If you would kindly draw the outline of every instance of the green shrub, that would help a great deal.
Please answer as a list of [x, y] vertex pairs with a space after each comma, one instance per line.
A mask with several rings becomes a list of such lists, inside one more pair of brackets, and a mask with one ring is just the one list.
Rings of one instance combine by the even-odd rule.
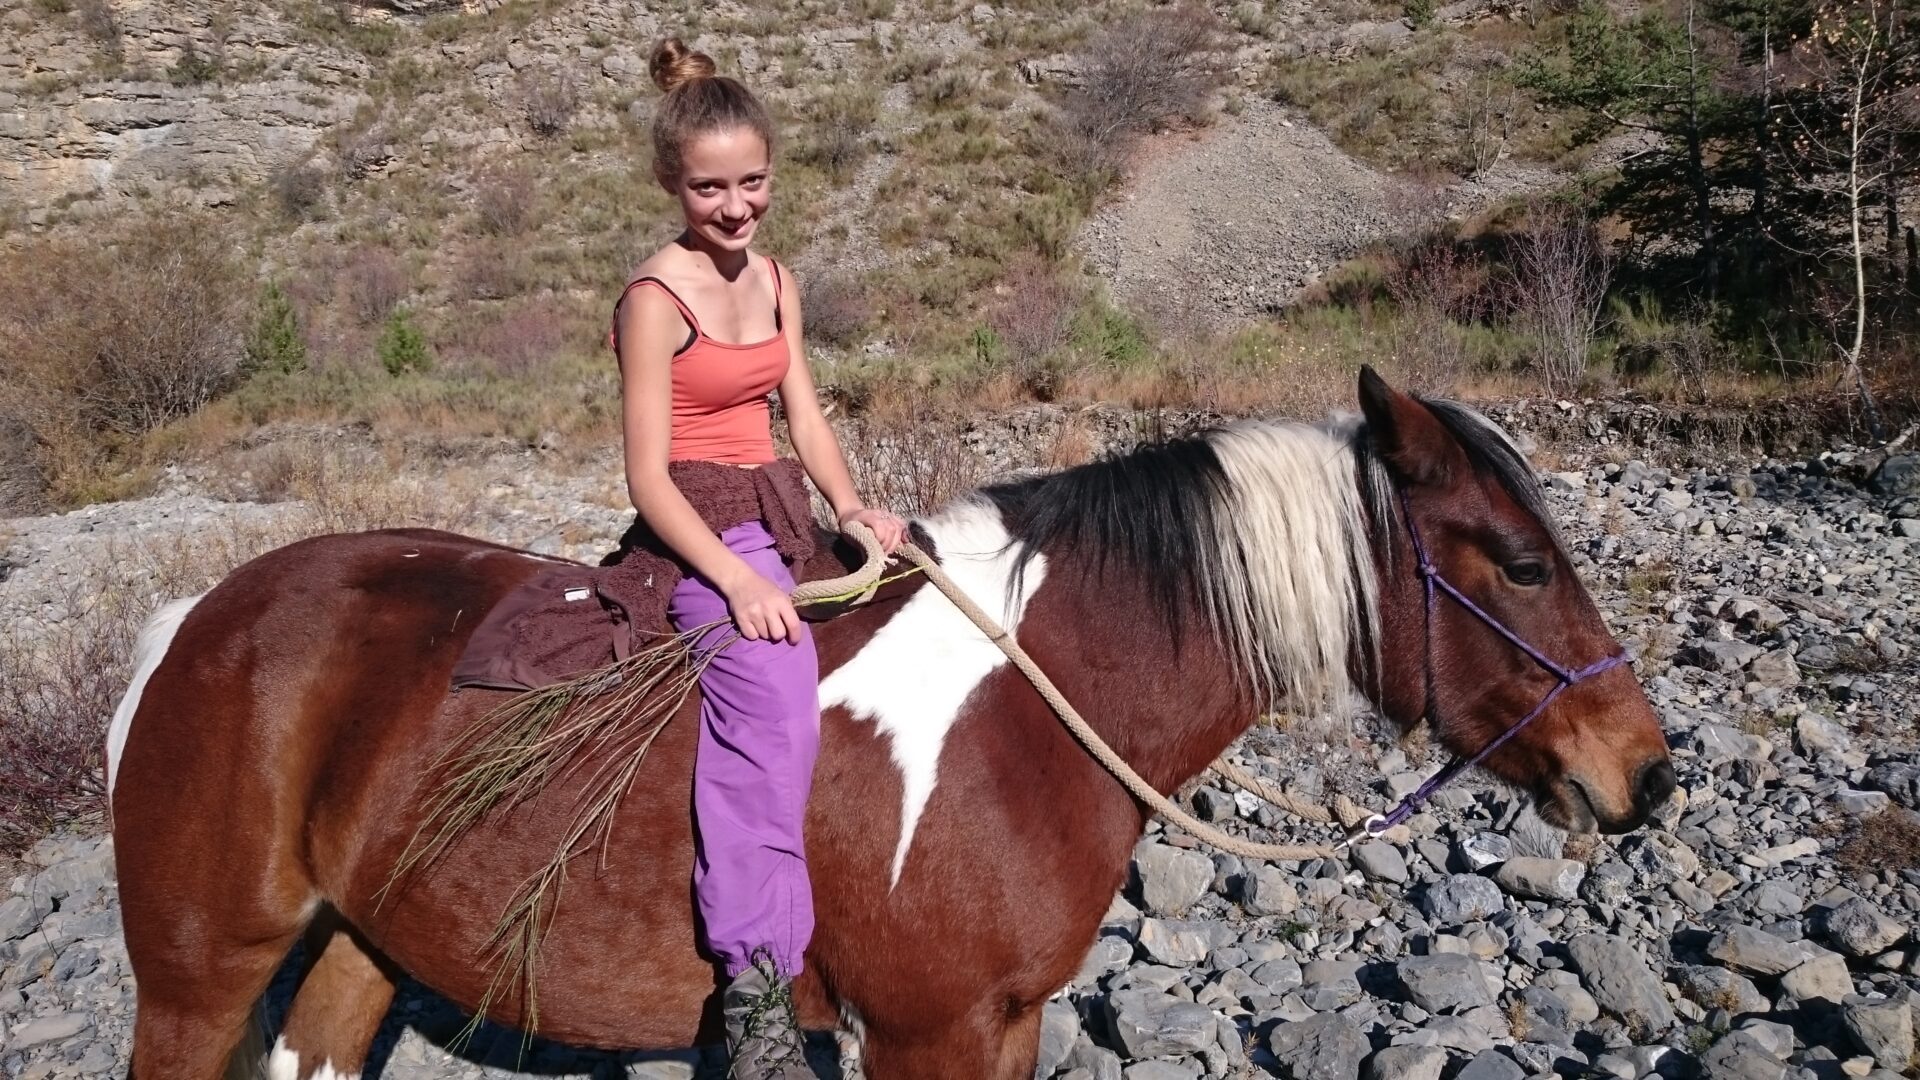
[[390, 375], [397, 376], [414, 372], [422, 372], [432, 369], [432, 360], [423, 334], [413, 323], [409, 311], [404, 307], [397, 307], [390, 316], [378, 344], [378, 356], [382, 366]]
[[168, 72], [169, 81], [177, 86], [197, 85], [217, 80], [220, 74], [220, 68], [217, 60], [202, 56], [189, 40], [184, 46], [181, 53]]
[[243, 372], [250, 375], [266, 372], [292, 373], [306, 369], [308, 362], [305, 343], [298, 324], [297, 314], [289, 298], [276, 282], [269, 282], [262, 294], [256, 321], [248, 340]]

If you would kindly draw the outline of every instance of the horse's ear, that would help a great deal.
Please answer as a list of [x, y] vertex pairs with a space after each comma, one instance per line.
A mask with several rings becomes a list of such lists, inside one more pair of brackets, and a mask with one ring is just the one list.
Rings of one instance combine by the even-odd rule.
[[1425, 405], [1388, 385], [1369, 365], [1363, 365], [1358, 379], [1358, 395], [1374, 446], [1386, 463], [1406, 483], [1416, 486], [1445, 486], [1468, 465], [1463, 452], [1451, 434]]

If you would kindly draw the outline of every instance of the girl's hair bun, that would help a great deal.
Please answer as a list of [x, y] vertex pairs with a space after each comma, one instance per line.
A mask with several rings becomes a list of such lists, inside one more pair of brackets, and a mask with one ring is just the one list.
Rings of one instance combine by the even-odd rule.
[[699, 79], [714, 77], [717, 71], [714, 61], [705, 53], [691, 50], [677, 37], [668, 37], [656, 46], [650, 58], [649, 69], [652, 80], [663, 92], [670, 92], [681, 86]]

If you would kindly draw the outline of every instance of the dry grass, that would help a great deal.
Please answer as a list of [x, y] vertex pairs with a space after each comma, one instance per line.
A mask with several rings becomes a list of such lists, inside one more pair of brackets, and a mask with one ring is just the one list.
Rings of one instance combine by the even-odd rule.
[[1920, 817], [1905, 809], [1895, 806], [1874, 815], [1860, 819], [1851, 835], [1833, 854], [1835, 865], [1849, 870], [1875, 873], [1887, 870], [1920, 868]]
[[191, 532], [149, 533], [135, 540], [114, 542], [96, 561], [72, 561], [64, 593], [51, 599], [63, 616], [56, 622], [14, 622], [0, 629], [0, 856], [12, 856], [56, 828], [96, 826], [104, 817], [102, 752], [105, 726], [126, 686], [133, 640], [146, 617], [165, 601], [204, 592], [241, 563], [298, 539], [319, 534], [403, 525], [459, 528], [473, 522], [473, 503], [446, 487], [394, 479], [395, 463], [378, 458], [343, 460], [310, 454], [289, 456], [274, 483], [291, 502], [282, 513], [260, 520], [231, 518], [195, 527]]

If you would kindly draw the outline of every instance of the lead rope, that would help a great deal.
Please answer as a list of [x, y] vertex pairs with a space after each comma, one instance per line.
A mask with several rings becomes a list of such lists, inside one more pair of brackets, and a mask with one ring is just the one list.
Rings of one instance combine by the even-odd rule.
[[[1138, 799], [1206, 844], [1254, 861], [1294, 861], [1335, 856], [1342, 845], [1280, 845], [1260, 843], [1235, 837], [1198, 821], [1145, 781], [1093, 730], [1015, 639], [965, 593], [928, 554], [904, 540], [897, 549], [1006, 655], [1024, 675], [1084, 748]], [[1272, 788], [1221, 757], [1209, 767], [1234, 784], [1296, 816], [1320, 823], [1335, 823], [1351, 831], [1376, 818], [1344, 796], [1337, 796], [1331, 810]], [[848, 531], [869, 556], [861, 569], [843, 578], [805, 583], [792, 592], [796, 603], [839, 601], [865, 602], [877, 586], [884, 557], [872, 533], [857, 522]]]

